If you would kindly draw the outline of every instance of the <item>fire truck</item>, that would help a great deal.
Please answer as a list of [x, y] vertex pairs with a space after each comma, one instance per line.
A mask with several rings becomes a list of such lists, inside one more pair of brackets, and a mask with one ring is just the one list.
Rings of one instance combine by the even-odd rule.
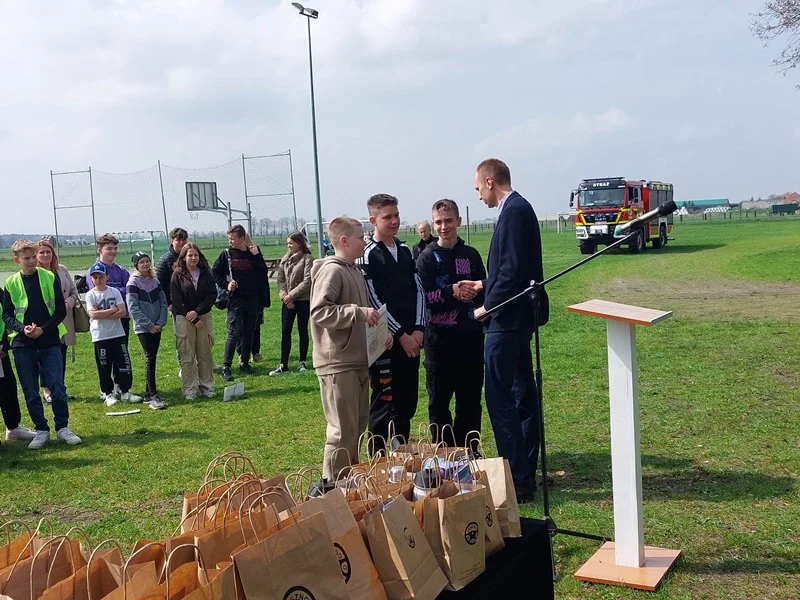
[[[612, 177], [596, 179], [584, 179], [570, 195], [570, 207], [576, 209], [575, 228], [581, 254], [593, 254], [599, 245], [609, 245], [626, 234], [615, 233], [616, 227], [634, 219], [644, 213], [655, 209], [673, 199], [673, 185], [665, 182], [642, 180], [630, 180], [623, 177]], [[652, 242], [653, 248], [660, 248], [667, 245], [668, 236], [672, 231], [673, 219], [672, 214], [654, 219], [637, 234], [629, 245], [630, 252], [639, 253], [643, 252], [648, 242]]]

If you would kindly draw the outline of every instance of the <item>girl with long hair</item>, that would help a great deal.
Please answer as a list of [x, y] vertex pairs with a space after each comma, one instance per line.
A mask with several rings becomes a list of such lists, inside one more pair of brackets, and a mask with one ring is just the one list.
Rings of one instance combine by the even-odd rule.
[[295, 320], [297, 318], [299, 338], [299, 356], [298, 371], [305, 371], [309, 345], [309, 333], [308, 326], [310, 311], [311, 270], [313, 262], [313, 257], [307, 241], [301, 233], [295, 232], [287, 237], [287, 252], [279, 263], [277, 274], [279, 293], [282, 303], [282, 326], [281, 361], [278, 367], [269, 374], [275, 376], [288, 372], [288, 361], [292, 343], [292, 334]]
[[[73, 309], [79, 298], [77, 288], [74, 280], [64, 265], [60, 264], [53, 240], [49, 237], [45, 237], [37, 243], [36, 255], [38, 266], [54, 273], [59, 279], [66, 306], [66, 316], [63, 322], [68, 332], [61, 339], [62, 370], [65, 375], [67, 355], [68, 346], [73, 348], [73, 363], [74, 361], [74, 347], [76, 343], [76, 335], [73, 314]], [[40, 375], [40, 383], [46, 403], [52, 403], [51, 391], [45, 386], [43, 375]], [[74, 400], [74, 396], [67, 394], [67, 400]]]
[[208, 398], [214, 398], [213, 363], [211, 351], [214, 342], [213, 321], [211, 312], [217, 293], [213, 276], [207, 260], [196, 243], [188, 242], [181, 250], [175, 263], [170, 285], [173, 311], [175, 318], [175, 331], [180, 359], [182, 393], [187, 400], [194, 400], [201, 394]]
[[134, 327], [134, 331], [142, 346], [146, 361], [145, 371], [146, 377], [146, 387], [145, 400], [154, 411], [165, 408], [164, 401], [157, 392], [156, 375], [156, 361], [161, 339], [161, 332], [166, 323], [168, 306], [166, 295], [152, 267], [150, 256], [144, 252], [138, 252], [131, 257], [135, 272], [129, 279], [126, 287], [127, 305]]

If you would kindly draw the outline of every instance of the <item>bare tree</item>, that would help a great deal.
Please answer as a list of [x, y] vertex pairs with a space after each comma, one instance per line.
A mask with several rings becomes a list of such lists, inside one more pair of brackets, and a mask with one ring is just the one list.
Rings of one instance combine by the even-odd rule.
[[779, 38], [786, 38], [786, 45], [773, 63], [784, 75], [800, 65], [800, 0], [767, 0], [762, 11], [754, 15], [751, 26], [755, 35], [767, 45]]

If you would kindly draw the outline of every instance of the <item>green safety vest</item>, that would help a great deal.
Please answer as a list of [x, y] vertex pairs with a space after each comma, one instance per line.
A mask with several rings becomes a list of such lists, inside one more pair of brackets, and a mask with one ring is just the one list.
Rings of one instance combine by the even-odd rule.
[[[12, 275], [7, 279], [5, 289], [9, 294], [14, 305], [15, 318], [21, 323], [24, 323], [25, 313], [28, 307], [28, 300], [21, 274], [19, 272]], [[55, 311], [55, 294], [54, 289], [56, 276], [52, 272], [37, 266], [37, 270], [42, 296], [51, 317]], [[63, 322], [58, 324], [59, 337], [61, 338], [67, 334], [67, 330]], [[9, 331], [8, 340], [13, 340], [19, 333], [15, 331]]]

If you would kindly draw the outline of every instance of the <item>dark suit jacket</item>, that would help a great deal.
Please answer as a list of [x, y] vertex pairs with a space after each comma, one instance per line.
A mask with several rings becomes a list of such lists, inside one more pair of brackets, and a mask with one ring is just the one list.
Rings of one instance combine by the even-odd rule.
[[[488, 258], [488, 278], [484, 283], [485, 298], [484, 305], [486, 309], [492, 308], [521, 292], [529, 286], [531, 281], [544, 281], [541, 242], [538, 220], [530, 203], [515, 190], [505, 200], [491, 240]], [[530, 301], [522, 299], [505, 307], [493, 315], [487, 326], [487, 332], [508, 331], [522, 329], [533, 330], [534, 325], [532, 305]], [[539, 315], [539, 325], [545, 324], [549, 317], [549, 302], [545, 292], [541, 296]]]

